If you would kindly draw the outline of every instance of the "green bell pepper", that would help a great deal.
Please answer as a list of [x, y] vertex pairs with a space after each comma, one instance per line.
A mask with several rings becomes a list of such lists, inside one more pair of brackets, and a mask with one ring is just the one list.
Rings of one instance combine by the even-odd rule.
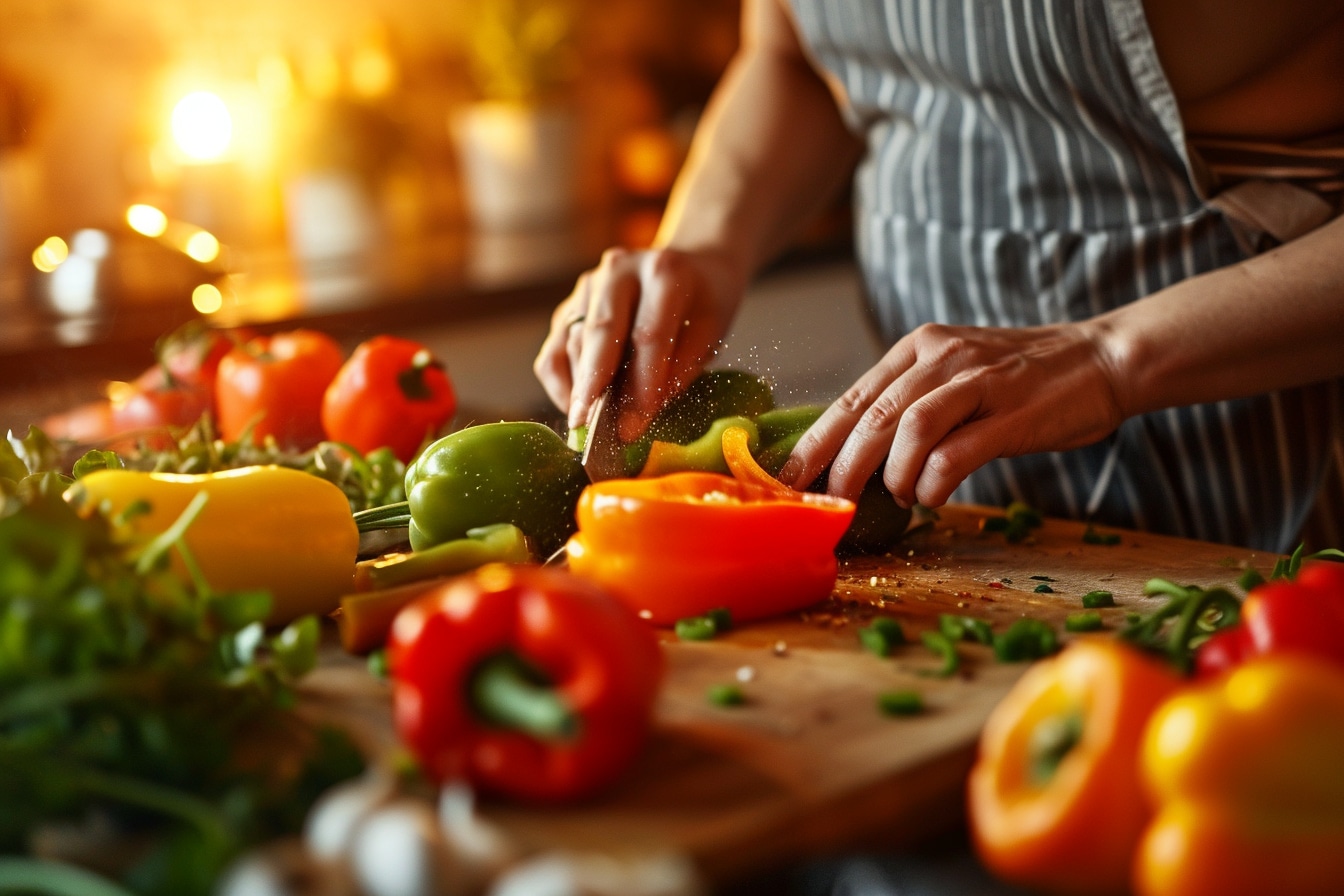
[[[752, 418], [774, 407], [774, 402], [770, 387], [766, 380], [748, 372], [731, 369], [720, 369], [702, 372], [686, 389], [659, 412], [641, 437], [626, 446], [626, 468], [632, 475], [645, 467], [654, 440], [685, 446], [703, 437], [713, 423], [721, 418], [738, 416]], [[588, 429], [582, 426], [569, 431], [568, 445], [572, 450], [583, 451]]]
[[681, 471], [715, 472], [727, 475], [731, 473], [723, 454], [723, 432], [730, 427], [739, 427], [747, 431], [749, 436], [749, 445], [754, 452], [759, 442], [756, 424], [745, 416], [731, 416], [716, 419], [705, 434], [686, 445], [655, 440], [652, 444], [640, 476], [658, 476]]
[[[883, 484], [880, 468], [868, 480], [858, 499], [854, 519], [836, 548], [839, 554], [873, 554], [887, 550], [903, 535], [910, 521], [911, 512], [897, 505]], [[757, 416], [755, 420], [760, 437], [761, 447], [756, 455], [757, 462], [772, 475], [777, 475], [801, 437], [819, 418], [826, 405], [803, 405], [794, 407], [774, 409]], [[829, 467], [808, 488], [812, 491], [824, 491]]]
[[558, 434], [542, 423], [524, 421], [483, 424], [455, 431], [430, 444], [407, 469], [405, 483], [410, 520], [409, 535], [413, 551], [467, 536], [468, 531], [498, 523], [512, 523], [524, 532], [543, 558], [557, 550], [576, 529], [575, 512], [578, 496], [589, 481], [577, 453], [569, 449]]

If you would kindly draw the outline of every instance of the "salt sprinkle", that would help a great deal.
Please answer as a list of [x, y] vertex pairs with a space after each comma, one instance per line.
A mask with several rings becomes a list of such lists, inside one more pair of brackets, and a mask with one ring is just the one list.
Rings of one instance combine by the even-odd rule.
[[782, 640], [777, 640], [773, 646], [773, 653], [777, 656], [786, 656], [788, 649], [786, 642]]
[[742, 683], [748, 683], [755, 679], [756, 675], [756, 670], [751, 665], [744, 665], [736, 670], [736, 679]]

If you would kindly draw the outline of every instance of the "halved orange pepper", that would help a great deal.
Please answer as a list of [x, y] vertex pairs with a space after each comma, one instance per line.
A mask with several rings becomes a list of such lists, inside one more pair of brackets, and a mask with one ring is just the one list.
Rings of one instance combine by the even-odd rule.
[[578, 532], [567, 541], [568, 564], [572, 572], [598, 582], [654, 624], [665, 625], [719, 608], [727, 608], [737, 622], [793, 611], [825, 599], [832, 592], [838, 567], [834, 549], [854, 515], [855, 503], [841, 498], [742, 481], [716, 473], [684, 472], [648, 479], [614, 479], [587, 486], [577, 505]]
[[1134, 849], [1151, 814], [1139, 785], [1139, 745], [1148, 720], [1158, 705], [1183, 682], [1169, 666], [1116, 639], [1098, 637], [1076, 640], [1058, 654], [1029, 668], [991, 714], [982, 732], [979, 755], [968, 782], [969, 821], [976, 850], [987, 867], [1006, 880], [1044, 892], [1104, 894], [1128, 892]]
[[1303, 896], [1341, 892], [1344, 887], [1344, 775], [1339, 760], [1344, 751], [1344, 675], [1337, 662], [1306, 654], [1268, 654], [1248, 660], [1223, 677], [1175, 695], [1154, 713], [1142, 745], [1142, 780], [1158, 809], [1139, 846], [1135, 864], [1135, 889], [1144, 896], [1239, 896], [1246, 893]]

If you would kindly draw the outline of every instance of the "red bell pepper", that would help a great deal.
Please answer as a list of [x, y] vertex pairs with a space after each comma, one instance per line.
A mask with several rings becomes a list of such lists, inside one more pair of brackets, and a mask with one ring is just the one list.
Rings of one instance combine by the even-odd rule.
[[610, 785], [629, 767], [645, 740], [662, 675], [663, 657], [653, 630], [599, 587], [560, 569], [521, 565], [490, 564], [452, 580], [404, 608], [394, 620], [388, 643], [397, 731], [435, 781], [464, 780], [482, 790], [528, 801], [553, 802], [577, 799]]
[[322, 422], [327, 438], [348, 444], [365, 454], [381, 447], [389, 447], [402, 463], [409, 463], [427, 439], [432, 439], [456, 411], [457, 397], [443, 364], [426, 347], [417, 342], [388, 335], [378, 335], [358, 345], [324, 393]]
[[323, 439], [321, 412], [324, 393], [342, 365], [344, 357], [341, 347], [330, 336], [314, 330], [300, 329], [268, 336], [260, 336], [230, 350], [220, 362], [215, 385], [216, 407], [220, 435], [227, 440], [238, 440], [251, 425], [253, 437], [259, 441], [270, 435], [283, 447], [300, 450], [311, 448]]
[[1195, 674], [1205, 677], [1220, 674], [1254, 657], [1267, 654], [1300, 653], [1313, 655], [1344, 665], [1344, 563], [1318, 560], [1304, 564], [1294, 579], [1272, 579], [1253, 588], [1241, 606], [1239, 622], [1217, 632], [1198, 648], [1195, 655]]
[[580, 496], [576, 513], [579, 531], [566, 543], [571, 571], [598, 582], [653, 623], [664, 626], [720, 608], [728, 608], [734, 620], [745, 621], [797, 610], [825, 599], [833, 591], [837, 569], [835, 548], [854, 516], [855, 504], [845, 499], [738, 480], [718, 473], [682, 472], [649, 479], [613, 479], [589, 485]]

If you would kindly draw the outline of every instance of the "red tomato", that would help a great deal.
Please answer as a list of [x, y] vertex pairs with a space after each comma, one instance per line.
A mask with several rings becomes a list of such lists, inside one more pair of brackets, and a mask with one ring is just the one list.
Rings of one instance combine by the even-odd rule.
[[318, 331], [299, 329], [268, 336], [257, 337], [230, 350], [220, 361], [215, 384], [216, 406], [220, 436], [231, 441], [239, 439], [251, 424], [253, 440], [260, 441], [270, 435], [283, 447], [294, 450], [307, 450], [323, 439], [321, 412], [324, 392], [343, 364], [343, 352], [334, 339]]
[[427, 439], [435, 436], [456, 410], [456, 394], [444, 367], [425, 346], [413, 341], [381, 334], [359, 345], [326, 390], [322, 410], [322, 420], [327, 438], [349, 444], [364, 454], [386, 446], [402, 461], [409, 463]]

